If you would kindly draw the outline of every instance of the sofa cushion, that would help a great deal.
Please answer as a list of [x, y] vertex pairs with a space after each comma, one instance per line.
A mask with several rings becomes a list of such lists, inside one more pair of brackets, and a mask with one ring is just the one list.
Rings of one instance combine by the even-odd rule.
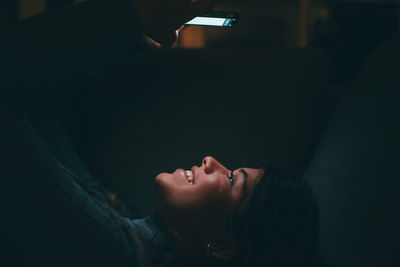
[[367, 62], [354, 86], [341, 101], [328, 124], [304, 176], [311, 184], [316, 196], [320, 210], [320, 248], [326, 263], [333, 267], [382, 266], [400, 266], [400, 261], [398, 256], [399, 224], [399, 196], [398, 189], [400, 185], [398, 170], [399, 132], [398, 116], [400, 95], [399, 93], [400, 83], [398, 71], [400, 70], [400, 35], [397, 35], [380, 48]]

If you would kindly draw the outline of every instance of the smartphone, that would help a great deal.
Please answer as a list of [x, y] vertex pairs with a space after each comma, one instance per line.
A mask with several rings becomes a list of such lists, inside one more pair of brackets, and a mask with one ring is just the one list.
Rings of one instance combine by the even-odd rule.
[[205, 15], [197, 17], [186, 23], [184, 24], [187, 25], [210, 26], [221, 27], [230, 27], [234, 26], [238, 23], [239, 19], [239, 17], [238, 13], [230, 12], [212, 12], [212, 13]]

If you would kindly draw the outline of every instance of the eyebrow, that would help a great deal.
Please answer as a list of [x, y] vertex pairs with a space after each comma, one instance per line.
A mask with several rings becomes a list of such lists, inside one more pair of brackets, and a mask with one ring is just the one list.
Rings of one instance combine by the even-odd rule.
[[247, 186], [248, 174], [244, 169], [240, 169], [239, 172], [241, 172], [243, 175], [242, 191], [242, 195], [243, 194], [246, 192]]

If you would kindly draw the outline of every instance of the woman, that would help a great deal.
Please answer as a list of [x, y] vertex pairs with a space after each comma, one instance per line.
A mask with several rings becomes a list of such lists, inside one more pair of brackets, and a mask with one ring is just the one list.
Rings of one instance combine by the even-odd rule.
[[[67, 222], [72, 222], [77, 228], [82, 221], [72, 218], [78, 213], [89, 220], [84, 221], [90, 228], [104, 230], [112, 243], [116, 243], [127, 252], [145, 251], [145, 260], [134, 261], [138, 265], [193, 265], [215, 264], [240, 265], [299, 266], [310, 263], [315, 251], [315, 208], [307, 187], [298, 181], [284, 178], [271, 168], [259, 169], [246, 168], [234, 170], [228, 169], [210, 157], [205, 158], [200, 167], [195, 167], [190, 171], [178, 170], [172, 174], [159, 174], [156, 179], [159, 201], [159, 214], [139, 220], [130, 220], [122, 211], [80, 160], [59, 122], [59, 107], [68, 104], [73, 95], [91, 85], [97, 85], [116, 64], [124, 60], [130, 61], [135, 58], [138, 36], [144, 32], [162, 43], [164, 35], [168, 35], [189, 18], [209, 10], [213, 1], [171, 1], [168, 11], [183, 11], [175, 17], [164, 11], [171, 20], [166, 23], [152, 23], [160, 20], [157, 16], [163, 6], [149, 7], [161, 1], [120, 0], [111, 2], [101, 0], [85, 3], [78, 8], [47, 14], [13, 26], [4, 32], [6, 42], [2, 42], [2, 77], [0, 87], [5, 88], [8, 109], [23, 109], [23, 120], [32, 126], [32, 132], [25, 131], [30, 140], [40, 140], [36, 144], [51, 153], [42, 153], [40, 157], [46, 157], [67, 175], [54, 177], [60, 183], [51, 186], [40, 176], [35, 176], [33, 185], [37, 187], [37, 192], [24, 187], [28, 198], [19, 188], [16, 195], [5, 191], [10, 197], [7, 201], [15, 201], [21, 213], [1, 217], [21, 226], [16, 231], [28, 229], [24, 224], [30, 205], [42, 215], [30, 218], [30, 228], [22, 236], [23, 244], [17, 246], [20, 254], [36, 257], [33, 265], [49, 265], [46, 257], [53, 254], [67, 259], [81, 240], [72, 238], [71, 242], [75, 244], [63, 252], [59, 249], [69, 235], [63, 232], [74, 233], [75, 229]], [[37, 195], [47, 196], [46, 188], [59, 189], [61, 184], [60, 194], [66, 192], [67, 198], [60, 198], [55, 194], [50, 201], [39, 202]], [[46, 206], [57, 200], [66, 208], [75, 205], [72, 213]], [[45, 246], [38, 258], [34, 251], [44, 244]], [[62, 213], [70, 215], [58, 220]], [[70, 265], [84, 264], [79, 260]], [[25, 197], [28, 203], [18, 203]], [[94, 260], [88, 256], [88, 263]], [[137, 12], [140, 18], [133, 16]]]
[[[85, 210], [91, 219], [100, 223], [105, 231], [112, 235], [112, 242], [119, 243], [119, 248], [140, 258], [140, 264], [135, 260], [137, 266], [204, 266], [208, 265], [225, 266], [316, 266], [318, 262], [316, 239], [318, 230], [316, 205], [307, 184], [271, 166], [260, 168], [245, 168], [231, 169], [224, 166], [211, 156], [205, 157], [199, 166], [193, 166], [190, 170], [178, 169], [172, 173], [161, 173], [156, 176], [155, 181], [158, 203], [158, 212], [154, 215], [140, 219], [113, 194], [109, 193], [91, 173], [76, 152], [62, 125], [53, 116], [37, 115], [28, 119], [34, 130], [51, 154], [58, 167], [67, 175], [60, 183], [67, 183], [71, 189], [66, 189], [68, 197]], [[63, 223], [62, 229], [67, 230], [69, 226]], [[72, 220], [80, 222], [81, 218]]]
[[[68, 176], [60, 182], [70, 184], [66, 191], [70, 199], [84, 209], [91, 219], [101, 223], [103, 229], [111, 234], [114, 243], [120, 243], [119, 248], [130, 254], [141, 257], [139, 264], [135, 258], [136, 265], [143, 266], [277, 266], [318, 266], [318, 257], [316, 242], [318, 229], [316, 205], [307, 184], [272, 167], [229, 169], [210, 156], [204, 158], [199, 166], [194, 166], [189, 170], [178, 169], [172, 173], [160, 173], [155, 179], [158, 202], [158, 212], [154, 215], [139, 219], [114, 194], [110, 194], [91, 173], [80, 159], [62, 126], [52, 117], [29, 119], [35, 131], [52, 155], [57, 165]], [[69, 226], [64, 223], [61, 228], [66, 231]]]
[[210, 266], [317, 266], [318, 256], [316, 248], [317, 216], [315, 203], [306, 184], [292, 179], [270, 167], [257, 169], [251, 168], [228, 169], [212, 157], [205, 157], [200, 166], [193, 166], [191, 170], [178, 169], [173, 173], [161, 173], [156, 178], [156, 186], [158, 194], [158, 214], [144, 219], [130, 221], [138, 230], [150, 254], [153, 264], [177, 266]]

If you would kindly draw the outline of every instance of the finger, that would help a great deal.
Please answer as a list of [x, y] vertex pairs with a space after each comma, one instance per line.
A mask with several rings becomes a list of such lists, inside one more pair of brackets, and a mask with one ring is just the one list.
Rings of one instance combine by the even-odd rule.
[[185, 28], [186, 30], [187, 26], [186, 25], [182, 25], [182, 27], [181, 25], [177, 31], [178, 34], [184, 31]]
[[162, 45], [162, 47], [167, 48], [169, 48], [174, 44], [178, 37], [178, 31], [167, 31], [165, 32], [159, 33], [151, 36], [155, 41]]
[[158, 48], [162, 48], [162, 45], [154, 40], [148, 36], [147, 35], [143, 35], [142, 38], [143, 42], [146, 47]]

